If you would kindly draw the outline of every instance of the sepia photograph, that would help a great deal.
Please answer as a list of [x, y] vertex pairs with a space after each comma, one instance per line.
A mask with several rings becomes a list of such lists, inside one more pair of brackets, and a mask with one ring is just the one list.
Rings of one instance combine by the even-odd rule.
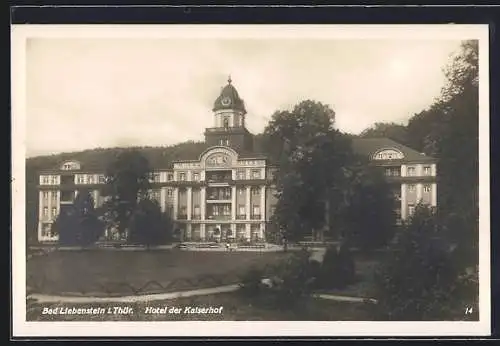
[[23, 336], [258, 336], [319, 335], [323, 336], [488, 335], [490, 331], [490, 288], [488, 27], [483, 25], [252, 25], [114, 25], [12, 25], [12, 280], [14, 333]]

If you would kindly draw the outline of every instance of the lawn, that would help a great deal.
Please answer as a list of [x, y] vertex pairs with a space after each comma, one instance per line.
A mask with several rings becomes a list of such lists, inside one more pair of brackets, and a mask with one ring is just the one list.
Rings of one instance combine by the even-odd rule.
[[[27, 315], [27, 321], [190, 321], [194, 320], [211, 321], [291, 321], [295, 320], [326, 321], [368, 321], [373, 320], [368, 305], [357, 303], [336, 302], [318, 299], [310, 299], [298, 309], [279, 309], [253, 304], [236, 292], [186, 298], [160, 302], [125, 304], [112, 303], [108, 304], [93, 304], [92, 307], [102, 307], [107, 313], [90, 315], [78, 315], [42, 314], [43, 308], [89, 308], [89, 304], [28, 304]], [[185, 314], [185, 307], [212, 307], [217, 308], [222, 307], [221, 313], [203, 314]], [[180, 313], [170, 313], [152, 314], [146, 313], [146, 308], [162, 308], [166, 306], [179, 308]], [[107, 312], [109, 307], [113, 308], [119, 306], [133, 309], [133, 314], [112, 314]]]
[[30, 291], [51, 294], [78, 294], [102, 296], [165, 292], [230, 284], [240, 282], [240, 275], [247, 271], [251, 266], [263, 267], [277, 262], [289, 255], [282, 252], [212, 252], [171, 250], [157, 251], [127, 251], [83, 250], [81, 251], [56, 251], [44, 256], [34, 257], [27, 261], [27, 285]]

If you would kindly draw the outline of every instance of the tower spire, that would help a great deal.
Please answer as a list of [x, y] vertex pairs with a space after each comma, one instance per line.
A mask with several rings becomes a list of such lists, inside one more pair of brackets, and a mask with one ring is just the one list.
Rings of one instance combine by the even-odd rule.
[[228, 84], [231, 84], [232, 82], [231, 76], [229, 73], [228, 78], [227, 82], [228, 80]]

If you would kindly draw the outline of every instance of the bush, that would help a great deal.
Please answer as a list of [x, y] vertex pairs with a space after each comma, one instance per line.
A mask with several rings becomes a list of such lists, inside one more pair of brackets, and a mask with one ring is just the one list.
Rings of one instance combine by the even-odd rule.
[[336, 246], [332, 246], [327, 249], [323, 261], [318, 270], [316, 285], [317, 288], [330, 289], [338, 289], [343, 288], [355, 281], [355, 262], [347, 246], [341, 246], [339, 250]]
[[382, 263], [375, 276], [376, 297], [378, 301], [377, 308], [378, 318], [385, 320], [448, 320], [453, 319], [453, 312], [457, 302], [455, 293], [457, 285], [458, 273], [447, 240], [443, 238], [441, 230], [434, 213], [425, 207], [418, 205], [415, 213], [393, 244], [391, 244], [388, 256]]
[[[252, 299], [252, 303], [261, 305], [267, 308], [292, 309], [296, 308], [305, 299], [309, 297], [312, 289], [313, 269], [309, 261], [309, 254], [306, 250], [295, 254], [265, 271], [254, 268], [250, 269], [242, 278], [243, 282], [240, 292], [246, 297]], [[262, 283], [263, 277], [266, 277], [266, 284]]]

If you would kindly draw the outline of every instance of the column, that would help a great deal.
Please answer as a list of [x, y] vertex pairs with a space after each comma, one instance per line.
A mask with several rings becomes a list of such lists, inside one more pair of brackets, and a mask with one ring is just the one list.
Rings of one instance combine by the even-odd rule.
[[251, 191], [250, 186], [247, 186], [246, 189], [246, 220], [250, 220], [251, 204]]
[[187, 220], [191, 220], [192, 214], [192, 187], [187, 187]]
[[206, 225], [202, 223], [201, 225], [200, 223], [200, 238], [203, 240], [205, 240], [205, 231], [206, 227], [205, 227]]
[[178, 216], [178, 198], [179, 188], [177, 187], [175, 187], [173, 191], [173, 216], [174, 220], [177, 220]]
[[406, 195], [407, 189], [407, 184], [403, 183], [402, 185], [401, 183], [401, 219], [404, 220], [406, 219], [407, 215], [406, 211], [407, 201], [407, 193]]
[[202, 186], [200, 192], [200, 208], [201, 220], [205, 220], [206, 216], [206, 187], [204, 186]]
[[401, 164], [401, 176], [403, 177], [407, 176], [407, 166], [403, 164], [402, 166]]
[[431, 186], [431, 206], [436, 207], [437, 205], [437, 184], [435, 183], [434, 182]]
[[437, 175], [437, 171], [436, 164], [432, 164], [431, 167], [431, 174], [432, 176], [436, 176]]
[[265, 233], [265, 223], [263, 223], [260, 225], [260, 229], [259, 238], [266, 240], [265, 239], [264, 235]]
[[231, 218], [232, 220], [236, 220], [236, 186], [233, 185], [231, 189]]
[[251, 239], [251, 228], [249, 223], [246, 223], [245, 225], [246, 237], [247, 239]]
[[418, 183], [416, 186], [416, 196], [417, 204], [421, 202], [422, 201], [423, 189], [423, 185], [422, 183]]
[[265, 218], [266, 212], [266, 186], [264, 185], [262, 186], [261, 187], [261, 195], [260, 206], [261, 220], [264, 221], [267, 219]]
[[166, 187], [162, 187], [160, 190], [160, 201], [161, 211], [164, 212], [166, 211]]
[[41, 241], [42, 239], [42, 233], [43, 215], [43, 191], [39, 191], [39, 208], [38, 227], [38, 241]]

